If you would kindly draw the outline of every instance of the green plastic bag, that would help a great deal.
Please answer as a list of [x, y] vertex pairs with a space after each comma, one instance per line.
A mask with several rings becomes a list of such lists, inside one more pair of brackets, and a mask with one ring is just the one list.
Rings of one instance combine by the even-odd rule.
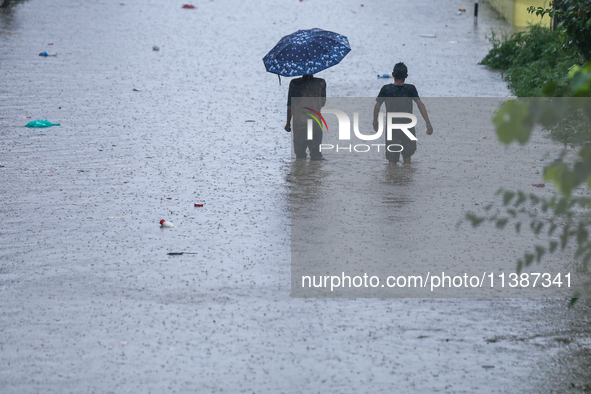
[[47, 120], [38, 119], [30, 122], [26, 125], [26, 127], [35, 128], [41, 128], [55, 126], [60, 126], [60, 124], [54, 124]]

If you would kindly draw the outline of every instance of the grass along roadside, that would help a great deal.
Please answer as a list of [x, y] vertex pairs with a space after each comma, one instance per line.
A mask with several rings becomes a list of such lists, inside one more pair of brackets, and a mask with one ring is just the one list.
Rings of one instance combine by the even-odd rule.
[[[573, 66], [585, 64], [585, 60], [577, 46], [568, 41], [563, 33], [534, 25], [529, 30], [499, 39], [493, 31], [489, 39], [493, 47], [479, 64], [502, 71], [510, 89], [519, 97], [538, 97], [542, 96], [561, 97], [572, 96], [571, 81], [569, 72]], [[552, 139], [565, 144], [577, 145], [591, 140], [591, 126], [585, 116], [579, 111], [564, 119], [549, 130]]]
[[544, 95], [544, 87], [551, 82], [555, 88], [553, 96], [570, 96], [568, 73], [572, 66], [584, 64], [584, 59], [575, 45], [569, 43], [559, 31], [553, 31], [533, 24], [529, 30], [517, 33], [510, 37], [506, 36], [500, 38], [493, 32], [488, 38], [492, 45], [491, 49], [479, 64], [484, 65], [503, 72], [504, 77], [507, 81], [510, 89], [519, 97], [538, 97]]

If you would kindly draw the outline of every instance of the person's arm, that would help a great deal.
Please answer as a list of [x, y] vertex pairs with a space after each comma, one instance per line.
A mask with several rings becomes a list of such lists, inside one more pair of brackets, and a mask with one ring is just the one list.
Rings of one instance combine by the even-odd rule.
[[290, 83], [288, 91], [287, 106], [287, 120], [286, 124], [284, 128], [287, 132], [291, 132], [291, 118], [292, 120], [291, 105], [292, 92], [293, 84], [293, 79]]
[[427, 127], [427, 129], [426, 133], [430, 136], [433, 132], [433, 128], [429, 119], [428, 115], [427, 110], [423, 102], [420, 99], [416, 101], [417, 107], [418, 107], [421, 114], [426, 123]]
[[378, 132], [378, 125], [379, 127], [378, 119], [379, 113], [381, 106], [381, 102], [376, 102], [375, 107], [374, 105], [373, 120], [373, 125], [374, 131]]
[[292, 131], [291, 130], [291, 120], [292, 116], [291, 111], [291, 107], [288, 106], [287, 109], [287, 122], [285, 126], [285, 130], [288, 132]]

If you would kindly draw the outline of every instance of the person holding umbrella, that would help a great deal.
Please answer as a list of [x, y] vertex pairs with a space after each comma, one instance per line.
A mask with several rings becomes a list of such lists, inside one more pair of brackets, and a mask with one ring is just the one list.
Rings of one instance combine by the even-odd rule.
[[294, 126], [293, 135], [294, 151], [296, 155], [296, 159], [306, 159], [307, 155], [306, 150], [308, 147], [310, 154], [310, 160], [325, 160], [320, 150], [320, 145], [322, 142], [322, 130], [317, 123], [313, 123], [313, 136], [312, 140], [307, 140], [307, 123], [308, 117], [304, 115], [303, 108], [299, 108], [292, 114], [292, 105], [291, 101], [292, 97], [316, 98], [305, 101], [309, 108], [319, 112], [326, 102], [326, 83], [324, 79], [320, 78], [316, 78], [311, 74], [307, 74], [300, 78], [293, 79], [290, 83], [287, 102], [287, 122], [284, 129], [288, 132], [292, 131], [291, 124], [292, 117]]
[[283, 37], [277, 44], [263, 59], [267, 71], [278, 75], [280, 80], [281, 75], [289, 77], [296, 76], [304, 76], [291, 81], [288, 94], [287, 107], [287, 123], [284, 128], [288, 132], [292, 131], [292, 118], [293, 124], [294, 152], [299, 160], [307, 157], [306, 148], [310, 153], [311, 160], [324, 160], [320, 151], [320, 145], [322, 141], [322, 128], [318, 125], [313, 123], [313, 140], [307, 140], [307, 117], [303, 108], [292, 108], [292, 98], [298, 97], [311, 98], [306, 103], [307, 109], [319, 112], [326, 102], [326, 83], [324, 79], [314, 77], [313, 74], [339, 63], [351, 49], [346, 37], [333, 32], [316, 28], [307, 30], [300, 30], [290, 35]]

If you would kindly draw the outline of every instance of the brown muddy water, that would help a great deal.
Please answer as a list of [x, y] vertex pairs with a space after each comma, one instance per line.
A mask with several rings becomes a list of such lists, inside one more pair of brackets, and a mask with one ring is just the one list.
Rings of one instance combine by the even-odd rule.
[[[339, 65], [321, 73], [332, 97], [375, 97], [385, 82], [375, 75], [389, 72], [396, 61], [406, 61], [410, 79], [423, 97], [505, 97], [511, 95], [499, 74], [476, 65], [489, 49], [485, 34], [510, 28], [483, 3], [478, 26], [473, 26], [471, 13], [457, 15], [457, 9], [473, 7], [469, 0], [367, 1], [199, 1], [194, 9], [182, 9], [182, 2], [79, 0], [15, 0], [0, 12], [0, 179], [0, 391], [4, 393], [164, 392], [289, 393], [328, 392], [581, 392], [589, 381], [589, 311], [584, 303], [567, 310], [565, 299], [485, 298], [403, 298], [331, 299], [290, 297], [292, 202], [316, 198], [324, 204], [339, 191], [330, 183], [349, 167], [337, 157], [324, 163], [291, 163], [289, 137], [283, 130], [288, 81], [265, 72], [261, 59], [282, 36], [303, 28], [319, 27], [346, 35], [354, 49]], [[461, 270], [467, 261], [500, 261], [508, 270], [532, 241], [493, 231], [453, 226], [468, 207], [493, 200], [497, 186], [524, 187], [540, 182], [541, 158], [553, 158], [559, 149], [540, 137], [524, 150], [496, 146], [493, 135], [480, 132], [458, 152], [453, 128], [432, 118], [435, 135], [422, 138], [411, 169], [388, 169], [380, 157], [359, 169], [364, 181], [380, 184], [371, 193], [370, 215], [387, 205], [397, 222], [409, 225], [413, 232], [394, 241], [412, 265], [412, 256], [420, 256], [422, 267], [446, 259]], [[23, 126], [36, 118], [62, 124], [48, 129], [30, 129]], [[174, 228], [159, 228], [161, 218], [174, 223]], [[405, 222], [411, 214], [422, 216], [418, 222]], [[197, 252], [189, 255], [169, 256], [168, 252]], [[364, 197], [359, 189], [352, 197], [357, 202]], [[316, 191], [301, 195], [306, 184]], [[443, 195], [436, 211], [432, 201]], [[456, 248], [461, 239], [468, 249]]]

